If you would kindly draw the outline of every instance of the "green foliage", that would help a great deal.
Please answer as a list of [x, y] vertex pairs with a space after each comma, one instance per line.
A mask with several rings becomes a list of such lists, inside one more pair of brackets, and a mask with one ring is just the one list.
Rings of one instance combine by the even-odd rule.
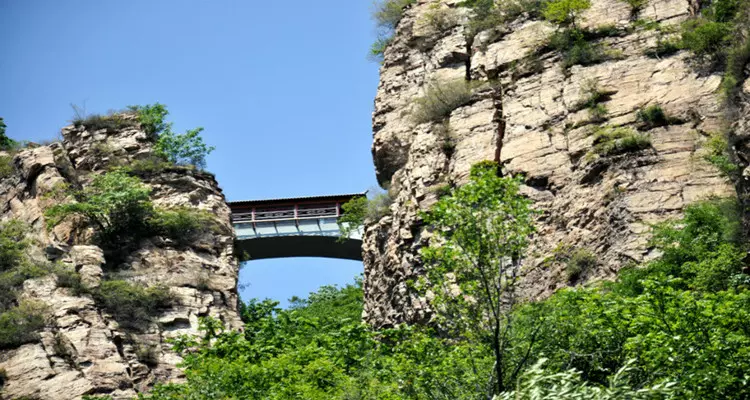
[[376, 40], [371, 46], [370, 51], [368, 55], [369, 60], [373, 61], [382, 62], [385, 50], [392, 41], [393, 40], [392, 36], [379, 36]]
[[414, 105], [412, 113], [412, 119], [418, 124], [429, 122], [438, 122], [448, 117], [452, 111], [470, 102], [472, 95], [472, 84], [462, 79], [458, 79], [450, 82], [434, 82], [426, 85], [424, 95], [414, 100]]
[[520, 179], [497, 177], [497, 165], [485, 163], [472, 169], [469, 183], [454, 190], [451, 196], [441, 198], [423, 218], [432, 228], [436, 239], [420, 252], [426, 265], [426, 280], [420, 283], [422, 290], [432, 293], [432, 302], [440, 325], [456, 335], [460, 333], [476, 340], [492, 350], [495, 360], [493, 393], [498, 394], [504, 390], [508, 382], [514, 382], [520, 369], [514, 365], [506, 376], [504, 368], [508, 366], [508, 355], [514, 344], [504, 339], [513, 326], [510, 310], [514, 305], [520, 272], [520, 260], [528, 244], [529, 237], [534, 230], [530, 201], [519, 194]]
[[662, 37], [657, 38], [656, 46], [652, 49], [647, 50], [645, 53], [648, 57], [657, 58], [666, 57], [678, 52], [682, 49], [682, 45], [680, 40], [670, 37], [666, 38]]
[[552, 0], [547, 3], [543, 13], [544, 19], [562, 26], [575, 26], [580, 14], [591, 7], [591, 0]]
[[457, 16], [451, 8], [441, 7], [441, 3], [434, 3], [429, 6], [428, 10], [424, 13], [420, 22], [435, 32], [439, 33], [447, 30], [455, 26], [458, 22]]
[[695, 19], [684, 22], [683, 26], [682, 39], [682, 45], [687, 49], [699, 56], [714, 58], [719, 56], [718, 52], [722, 51], [729, 43], [731, 31], [731, 26], [725, 23], [710, 21], [699, 19]]
[[591, 42], [598, 36], [599, 32], [584, 30], [573, 28], [558, 30], [548, 39], [548, 43], [544, 48], [549, 48], [558, 52], [562, 55], [564, 68], [569, 68], [575, 65], [581, 65], [585, 66], [600, 63], [613, 58], [614, 53], [608, 51], [599, 43]]
[[651, 143], [649, 136], [641, 134], [631, 128], [607, 126], [597, 129], [594, 134], [594, 146], [589, 154], [592, 156], [598, 155], [604, 157], [642, 150], [650, 147]]
[[621, 368], [611, 379], [607, 387], [592, 386], [581, 379], [581, 374], [574, 369], [561, 372], [549, 372], [542, 368], [546, 360], [541, 358], [537, 363], [528, 370], [519, 382], [515, 390], [504, 393], [493, 400], [542, 400], [546, 399], [567, 400], [619, 400], [623, 399], [638, 400], [671, 399], [675, 391], [673, 383], [661, 383], [652, 387], [635, 389], [628, 384], [629, 376], [633, 369], [627, 365]]
[[378, 30], [376, 42], [372, 44], [368, 58], [374, 61], [381, 61], [386, 47], [391, 43], [397, 26], [403, 16], [405, 8], [416, 2], [416, 0], [377, 0], [372, 15]]
[[159, 103], [154, 103], [156, 104], [141, 106], [137, 105], [128, 107], [129, 110], [134, 112], [137, 114], [139, 123], [141, 124], [141, 128], [150, 136], [156, 138], [164, 131], [170, 127], [170, 124], [165, 121], [165, 117], [169, 114], [167, 107]]
[[150, 235], [148, 220], [154, 212], [153, 206], [149, 199], [150, 189], [137, 178], [130, 176], [122, 170], [117, 170], [95, 176], [90, 184], [82, 190], [73, 190], [69, 193], [78, 201], [56, 204], [45, 211], [48, 227], [52, 227], [71, 217], [77, 217], [87, 224], [96, 227], [96, 243], [103, 247], [105, 251], [113, 252], [117, 250], [124, 250], [133, 245], [140, 239]]
[[29, 301], [22, 301], [19, 305], [0, 313], [0, 350], [12, 348], [38, 340], [38, 332], [44, 328], [46, 324], [45, 317], [45, 308], [41, 304]]
[[164, 210], [156, 210], [149, 222], [155, 234], [173, 239], [181, 246], [186, 246], [196, 241], [202, 236], [208, 233], [215, 232], [220, 228], [213, 216], [209, 212], [189, 207], [176, 207], [176, 208]]
[[171, 162], [178, 165], [193, 165], [200, 169], [204, 169], [206, 165], [205, 157], [215, 149], [213, 146], [207, 146], [200, 135], [203, 130], [202, 127], [186, 131], [184, 134], [175, 134], [171, 129], [171, 124], [161, 133], [154, 147], [154, 151], [159, 155]]
[[[17, 143], [11, 139], [6, 136], [6, 130], [7, 126], [4, 121], [2, 117], [0, 117], [0, 150], [7, 150], [11, 149], [15, 147]], [[0, 171], [0, 177], [2, 177], [2, 171]]]
[[619, 0], [627, 4], [631, 7], [631, 20], [636, 20], [639, 14], [644, 7], [648, 4], [649, 0]]
[[710, 133], [709, 139], [704, 144], [705, 154], [704, 152], [703, 158], [717, 168], [728, 177], [733, 177], [740, 171], [740, 166], [732, 160], [728, 141], [725, 134], [719, 132]]
[[97, 288], [92, 290], [92, 294], [96, 301], [100, 305], [117, 320], [121, 327], [126, 328], [143, 329], [148, 322], [162, 309], [169, 306], [173, 300], [173, 296], [167, 286], [154, 286], [146, 288], [123, 280], [106, 280]]
[[109, 265], [114, 266], [118, 265], [130, 251], [136, 247], [142, 239], [160, 235], [173, 239], [179, 246], [185, 246], [193, 242], [204, 233], [218, 228], [213, 219], [207, 212], [182, 207], [171, 210], [163, 210], [155, 208], [150, 200], [150, 189], [138, 178], [129, 174], [130, 169], [120, 168], [92, 178], [92, 182], [81, 190], [67, 188], [66, 194], [76, 200], [56, 204], [46, 210], [47, 226], [51, 228], [68, 219], [94, 228], [96, 234], [93, 241], [104, 250]]
[[349, 238], [351, 234], [363, 226], [366, 220], [376, 221], [390, 214], [390, 207], [392, 200], [388, 192], [383, 192], [373, 191], [372, 193], [368, 193], [369, 197], [359, 196], [352, 199], [342, 205], [342, 214], [337, 222], [341, 231], [341, 238]]
[[118, 111], [112, 111], [105, 115], [99, 114], [94, 114], [86, 115], [85, 111], [78, 107], [74, 106], [75, 115], [72, 121], [73, 125], [85, 127], [87, 130], [94, 131], [104, 129], [112, 131], [135, 126], [135, 121], [126, 117], [126, 114]]
[[566, 256], [566, 273], [569, 282], [577, 281], [583, 274], [594, 269], [598, 265], [598, 260], [592, 253], [585, 249], [576, 249]]
[[654, 104], [640, 109], [637, 113], [637, 119], [640, 124], [642, 129], [648, 129], [675, 124], [683, 122], [679, 119], [668, 115], [659, 104]]

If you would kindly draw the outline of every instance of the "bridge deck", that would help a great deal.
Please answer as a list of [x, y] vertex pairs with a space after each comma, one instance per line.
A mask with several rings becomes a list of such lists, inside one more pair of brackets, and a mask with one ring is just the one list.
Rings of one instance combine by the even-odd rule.
[[341, 233], [337, 222], [342, 213], [341, 205], [355, 197], [363, 196], [364, 194], [343, 195], [234, 202], [229, 203], [232, 214], [232, 223], [242, 251], [247, 251], [252, 259], [277, 257], [314, 256], [355, 259], [361, 259], [361, 229], [355, 230], [345, 242], [337, 241]]

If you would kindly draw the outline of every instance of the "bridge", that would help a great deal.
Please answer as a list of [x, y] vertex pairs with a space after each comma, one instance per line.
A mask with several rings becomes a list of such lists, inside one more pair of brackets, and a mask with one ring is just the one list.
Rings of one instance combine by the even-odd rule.
[[229, 202], [232, 215], [232, 222], [237, 240], [237, 251], [241, 254], [247, 254], [251, 260], [270, 258], [297, 257], [321, 257], [362, 260], [361, 248], [362, 244], [362, 226], [355, 230], [348, 238], [342, 239], [338, 221], [343, 213], [341, 205], [354, 198], [365, 196], [365, 193], [323, 196]]

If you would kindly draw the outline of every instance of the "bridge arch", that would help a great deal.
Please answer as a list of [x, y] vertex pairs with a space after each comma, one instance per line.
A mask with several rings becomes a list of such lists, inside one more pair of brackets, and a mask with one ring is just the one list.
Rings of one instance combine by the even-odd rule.
[[232, 222], [237, 240], [237, 251], [241, 254], [246, 254], [251, 260], [290, 257], [323, 257], [356, 260], [362, 261], [361, 244], [361, 226], [344, 240], [340, 240], [341, 234], [337, 221], [344, 214], [340, 206], [353, 198], [364, 196], [365, 193], [352, 194], [230, 202], [229, 205], [232, 212]]

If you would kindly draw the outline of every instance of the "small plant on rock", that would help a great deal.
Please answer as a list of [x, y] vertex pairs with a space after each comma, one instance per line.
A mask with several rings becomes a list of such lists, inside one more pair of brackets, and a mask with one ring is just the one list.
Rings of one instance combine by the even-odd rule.
[[14, 173], [15, 169], [13, 165], [12, 157], [7, 155], [0, 155], [0, 179], [8, 178]]
[[658, 127], [666, 126], [682, 122], [680, 119], [669, 116], [658, 103], [640, 109], [637, 113], [637, 119], [640, 125], [640, 129], [652, 129]]
[[154, 286], [146, 288], [123, 280], [108, 280], [101, 283], [100, 287], [93, 291], [93, 296], [97, 302], [109, 312], [122, 327], [141, 329], [162, 309], [170, 305], [174, 298], [167, 286]]
[[731, 159], [730, 146], [725, 134], [718, 132], [710, 133], [709, 139], [704, 144], [705, 153], [703, 157], [704, 159], [713, 165], [728, 177], [734, 177], [741, 168]]
[[397, 26], [403, 16], [405, 8], [412, 4], [417, 0], [380, 0], [375, 3], [375, 8], [372, 15], [378, 29], [376, 42], [371, 47], [370, 53], [368, 58], [372, 60], [382, 61], [383, 54], [386, 48], [391, 42]]
[[598, 155], [604, 157], [642, 150], [650, 147], [651, 141], [649, 137], [639, 133], [632, 128], [620, 127], [602, 127], [595, 131], [594, 136], [594, 146], [589, 154], [589, 158]]
[[434, 82], [427, 85], [423, 96], [418, 98], [414, 101], [414, 108], [412, 113], [412, 117], [415, 123], [419, 124], [429, 122], [438, 122], [449, 116], [452, 111], [470, 102], [472, 95], [472, 88], [470, 83], [462, 79], [458, 79], [450, 82]]
[[553, 0], [547, 3], [543, 13], [545, 19], [562, 26], [571, 26], [576, 27], [576, 23], [580, 16], [580, 14], [591, 7], [591, 0]]
[[590, 252], [588, 250], [579, 248], [574, 250], [568, 256], [566, 262], [566, 272], [568, 281], [571, 282], [577, 281], [583, 274], [591, 270], [596, 266], [598, 262], [595, 256]]

